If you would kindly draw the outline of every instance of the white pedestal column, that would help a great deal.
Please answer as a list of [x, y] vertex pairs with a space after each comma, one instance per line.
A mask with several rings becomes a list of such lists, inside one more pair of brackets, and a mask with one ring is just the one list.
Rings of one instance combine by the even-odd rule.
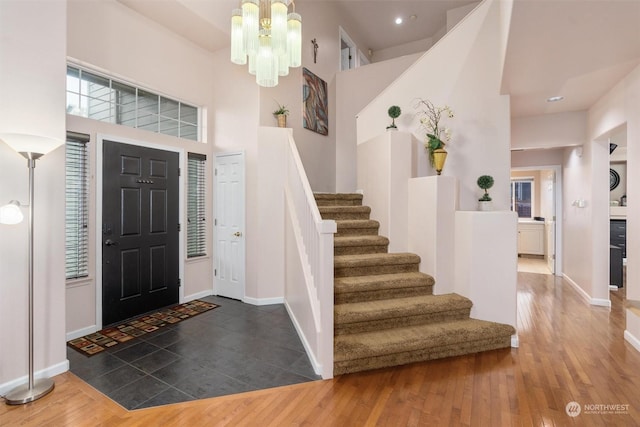
[[[466, 211], [457, 211], [455, 218], [455, 292], [472, 300], [471, 317], [482, 320], [488, 320], [516, 326], [517, 312], [517, 216], [515, 212], [507, 211], [482, 212]], [[512, 345], [517, 347], [517, 337], [513, 337]]]
[[409, 179], [408, 199], [408, 251], [415, 253], [421, 257], [420, 272], [432, 275], [435, 279], [434, 294], [441, 294], [454, 292], [454, 268], [455, 262], [454, 243], [455, 217], [458, 197], [457, 178], [449, 176], [431, 176], [427, 177]]

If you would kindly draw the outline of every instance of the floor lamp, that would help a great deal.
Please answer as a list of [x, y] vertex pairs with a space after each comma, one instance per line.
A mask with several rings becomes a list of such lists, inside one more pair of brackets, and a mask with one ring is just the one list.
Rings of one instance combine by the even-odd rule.
[[[28, 383], [15, 388], [5, 395], [5, 402], [10, 405], [17, 405], [32, 402], [44, 396], [54, 389], [54, 381], [48, 378], [34, 379], [34, 368], [34, 258], [33, 254], [34, 230], [34, 171], [36, 160], [65, 142], [56, 139], [33, 135], [12, 133], [0, 133], [0, 139], [27, 159], [27, 164], [29, 171], [29, 183], [28, 226], [29, 230], [28, 239], [28, 298], [29, 302], [28, 315], [29, 337], [28, 360]], [[0, 210], [0, 220], [4, 223], [13, 223], [20, 222], [22, 213], [15, 210], [20, 208], [19, 202], [12, 201], [7, 205], [3, 206]]]

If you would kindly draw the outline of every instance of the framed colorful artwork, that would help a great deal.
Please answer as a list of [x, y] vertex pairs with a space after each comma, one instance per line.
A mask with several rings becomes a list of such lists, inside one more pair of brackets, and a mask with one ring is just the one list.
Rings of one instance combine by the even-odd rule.
[[328, 135], [328, 104], [327, 83], [306, 68], [303, 68], [303, 127], [323, 135]]

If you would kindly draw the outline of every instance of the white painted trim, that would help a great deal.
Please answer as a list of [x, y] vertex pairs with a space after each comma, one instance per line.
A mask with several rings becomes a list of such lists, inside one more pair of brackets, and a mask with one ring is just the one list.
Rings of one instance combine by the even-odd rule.
[[624, 331], [624, 336], [625, 340], [631, 344], [636, 350], [640, 352], [640, 340], [627, 330]]
[[285, 299], [284, 303], [285, 307], [301, 341], [311, 364], [313, 368], [316, 375], [322, 376], [323, 369], [322, 368], [322, 364], [318, 362], [309, 344], [306, 339], [304, 332], [287, 301]]
[[192, 301], [197, 299], [206, 297], [214, 294], [212, 290], [206, 290], [193, 294], [184, 297], [183, 301], [184, 303]]
[[91, 334], [98, 331], [98, 329], [95, 324], [91, 326], [85, 327], [74, 331], [68, 332], [66, 335], [66, 341], [68, 341]]
[[514, 348], [518, 348], [519, 346], [519, 337], [517, 333], [511, 336], [511, 347]]
[[595, 298], [591, 298], [590, 303], [592, 305], [606, 307], [610, 308], [611, 306], [611, 301], [608, 299]]
[[617, 291], [619, 290], [618, 286], [614, 285], [609, 285], [609, 290], [612, 291]]
[[579, 294], [585, 301], [585, 302], [590, 303], [591, 299], [590, 295], [585, 292], [579, 285], [568, 276], [567, 275], [563, 273], [563, 277]]
[[563, 273], [563, 278], [576, 290], [585, 301], [591, 305], [597, 306], [601, 306], [611, 308], [611, 302], [609, 299], [593, 298], [585, 291], [574, 281], [570, 277]]
[[[68, 371], [69, 369], [69, 360], [64, 360], [64, 361], [46, 368], [38, 371], [34, 373], [35, 379], [46, 378], [50, 378]], [[0, 385], [0, 395], [4, 396], [13, 389], [19, 386], [28, 382], [28, 374], [18, 378], [7, 382]]]
[[243, 302], [249, 304], [259, 306], [278, 304], [285, 304], [284, 297], [261, 298], [244, 297]]
[[[95, 221], [96, 225], [95, 248], [95, 267], [96, 275], [95, 282], [96, 290], [95, 294], [96, 314], [96, 325], [97, 330], [102, 329], [102, 212], [103, 165], [103, 141], [106, 140], [148, 148], [156, 149], [178, 153], [179, 157], [179, 166], [182, 172], [178, 178], [178, 204], [179, 210], [178, 214], [180, 223], [182, 223], [185, 217], [184, 194], [185, 183], [183, 178], [186, 174], [185, 167], [185, 150], [182, 148], [169, 146], [106, 134], [96, 133], [96, 171], [95, 175], [96, 185], [96, 210]], [[185, 255], [185, 243], [184, 234], [186, 231], [186, 223], [179, 232], [179, 250], [178, 254], [179, 260], [179, 278], [184, 279]], [[179, 287], [179, 303], [184, 303], [184, 285]], [[183, 284], [185, 280], [181, 280]]]

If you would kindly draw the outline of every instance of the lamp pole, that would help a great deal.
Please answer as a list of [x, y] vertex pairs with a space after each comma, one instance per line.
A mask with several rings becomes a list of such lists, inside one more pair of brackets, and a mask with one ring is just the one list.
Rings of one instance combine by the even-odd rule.
[[10, 391], [5, 397], [6, 403], [10, 405], [16, 405], [28, 403], [37, 400], [52, 391], [54, 387], [53, 379], [45, 378], [35, 380], [34, 375], [34, 265], [33, 261], [34, 257], [34, 223], [33, 219], [34, 213], [34, 171], [37, 159], [41, 158], [43, 154], [28, 152], [20, 152], [21, 155], [27, 159], [27, 164], [29, 171], [29, 212], [28, 225], [29, 231], [28, 238], [29, 244], [28, 251], [29, 255], [28, 260], [28, 295], [29, 301], [28, 318], [29, 334], [29, 361], [28, 383], [17, 387]]

